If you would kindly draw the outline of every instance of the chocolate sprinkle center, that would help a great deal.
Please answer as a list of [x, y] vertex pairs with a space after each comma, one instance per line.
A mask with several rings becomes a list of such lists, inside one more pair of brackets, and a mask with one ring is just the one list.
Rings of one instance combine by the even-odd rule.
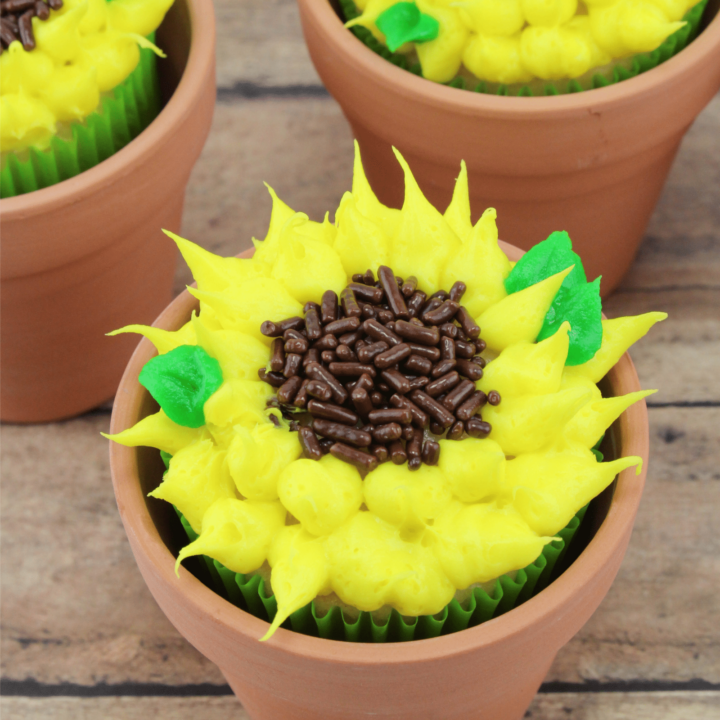
[[277, 322], [265, 321], [260, 332], [273, 339], [269, 369], [260, 368], [258, 377], [277, 389], [277, 395], [267, 405], [279, 408], [293, 431], [299, 432], [304, 456], [316, 460], [329, 453], [367, 474], [386, 460], [416, 471], [422, 464], [437, 465], [440, 453], [439, 439], [487, 438], [493, 428], [480, 415], [483, 406], [500, 404], [500, 393], [476, 391], [475, 382], [482, 377], [485, 360], [478, 355], [487, 346], [480, 338], [480, 329], [460, 302], [467, 286], [459, 280], [449, 292], [442, 290], [429, 297], [417, 287], [417, 278], [399, 279], [389, 267], [380, 266], [377, 282], [372, 272], [353, 275], [352, 282], [337, 296], [332, 290], [323, 294], [321, 305], [306, 303], [303, 318], [296, 317]]

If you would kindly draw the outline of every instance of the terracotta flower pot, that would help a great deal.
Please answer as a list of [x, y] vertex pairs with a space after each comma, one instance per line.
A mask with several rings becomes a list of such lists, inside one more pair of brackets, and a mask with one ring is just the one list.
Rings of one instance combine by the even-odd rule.
[[555, 231], [567, 229], [591, 279], [601, 274], [603, 295], [615, 288], [631, 265], [682, 138], [700, 111], [720, 88], [720, 1], [712, 0], [705, 13], [710, 25], [684, 50], [660, 66], [635, 78], [601, 89], [557, 97], [498, 97], [449, 88], [412, 75], [374, 54], [346, 29], [328, 0], [298, 0], [305, 37], [313, 62], [324, 84], [340, 105], [360, 143], [366, 173], [380, 200], [396, 208], [402, 205], [402, 173], [390, 149], [394, 145], [403, 153], [426, 197], [442, 211], [448, 206], [461, 158], [467, 162], [472, 206], [477, 217], [486, 207], [497, 207], [500, 235], [525, 250]]
[[[635, 477], [633, 469], [625, 470], [607, 492], [592, 504], [582, 528], [593, 538], [576, 561], [552, 584], [521, 606], [480, 626], [433, 639], [377, 645], [323, 640], [281, 629], [267, 642], [259, 642], [269, 625], [228, 603], [181, 566], [179, 579], [174, 573], [175, 553], [184, 542], [171, 506], [146, 496], [160, 481], [163, 469], [157, 451], [145, 448], [132, 449], [113, 443], [110, 448], [112, 476], [120, 513], [140, 571], [160, 607], [183, 636], [218, 666], [253, 720], [358, 720], [376, 716], [393, 720], [491, 718], [495, 720], [516, 720], [522, 717], [560, 648], [580, 629], [598, 606], [613, 581], [626, 550], [646, 476]], [[142, 340], [129, 364], [116, 397], [110, 432], [116, 433], [130, 427], [158, 407], [137, 380], [140, 369], [156, 353], [150, 341]], [[644, 401], [630, 407], [611, 430], [617, 455], [641, 455], [646, 468], [648, 453], [648, 420]], [[623, 394], [641, 389], [630, 357], [626, 353], [604, 381], [606, 392]], [[176, 329], [188, 321], [198, 302], [184, 291], [154, 323], [163, 329]], [[520, 257], [520, 250], [503, 243], [502, 247], [512, 260]]]
[[105, 332], [132, 323], [152, 322], [172, 298], [172, 286], [177, 254], [174, 244], [163, 235], [160, 228], [180, 229], [185, 187], [209, 131], [215, 100], [215, 32], [212, 0], [176, 0], [157, 33], [157, 42], [170, 59], [159, 63], [163, 92], [169, 100], [157, 118], [141, 135], [113, 156], [88, 171], [48, 188], [0, 201], [2, 232], [1, 420], [31, 422], [55, 420], [85, 411], [112, 397], [136, 342], [130, 335], [107, 340]]

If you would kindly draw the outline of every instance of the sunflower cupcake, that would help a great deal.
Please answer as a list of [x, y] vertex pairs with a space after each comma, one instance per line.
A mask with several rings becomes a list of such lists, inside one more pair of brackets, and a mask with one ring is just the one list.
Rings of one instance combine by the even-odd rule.
[[8, 0], [1, 4], [0, 15], [0, 188], [2, 197], [10, 197], [46, 187], [74, 176], [106, 159], [123, 147], [147, 127], [160, 111], [160, 97], [154, 56], [165, 56], [152, 40], [173, 0], [41, 0]]
[[176, 560], [205, 555], [223, 593], [241, 607], [272, 622], [265, 639], [289, 618], [292, 628], [326, 637], [375, 640], [427, 637], [468, 627], [514, 606], [542, 587], [589, 504], [623, 469], [641, 464], [637, 456], [602, 462], [595, 449], [606, 430], [625, 409], [653, 391], [603, 398], [597, 384], [631, 345], [666, 315], [660, 313], [603, 321], [597, 282], [589, 283], [565, 233], [556, 233], [512, 265], [499, 247], [494, 209], [487, 210], [475, 226], [471, 224], [466, 171], [463, 165], [450, 206], [443, 216], [425, 199], [402, 156], [396, 153], [406, 177], [403, 210], [387, 209], [373, 195], [356, 152], [353, 190], [344, 195], [334, 221], [313, 222], [286, 206], [271, 189], [273, 210], [268, 234], [251, 259], [221, 258], [171, 234], [194, 274], [201, 311], [176, 332], [135, 325], [116, 331], [141, 333], [155, 344], [159, 355], [147, 363], [138, 378], [160, 404], [160, 411], [110, 439], [124, 445], [158, 447], [169, 467], [151, 496], [174, 504], [191, 540]]
[[349, 28], [372, 49], [398, 64], [432, 81], [483, 92], [517, 95], [540, 95], [572, 92], [599, 87], [634, 76], [653, 67], [681, 50], [696, 34], [707, 0], [458, 0], [420, 0], [408, 2], [395, 0], [341, 0], [341, 7]]

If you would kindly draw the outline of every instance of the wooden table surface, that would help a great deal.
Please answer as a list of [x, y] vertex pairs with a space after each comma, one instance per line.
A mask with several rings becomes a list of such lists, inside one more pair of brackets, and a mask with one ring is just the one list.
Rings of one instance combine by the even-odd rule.
[[[671, 315], [631, 352], [644, 386], [662, 389], [650, 401], [651, 457], [647, 486], [628, 553], [615, 583], [594, 617], [560, 653], [527, 716], [537, 720], [646, 719], [707, 720], [720, 718], [720, 410], [720, 99], [718, 95], [700, 116], [684, 142], [636, 262], [621, 288], [604, 304], [610, 317], [662, 309]], [[108, 407], [69, 421], [43, 426], [2, 426], [2, 716], [7, 720], [145, 719], [168, 720], [249, 720], [217, 669], [179, 635], [156, 606], [135, 565], [117, 511], [110, 482], [107, 442], [98, 434], [109, 429]], [[307, 212], [313, 220], [334, 209], [351, 182], [352, 143], [349, 128], [336, 103], [323, 91], [305, 50], [294, 0], [216, 0], [218, 27], [218, 100], [212, 132], [188, 187], [183, 234], [214, 251], [231, 256], [250, 245], [250, 237], [265, 237], [271, 202], [261, 181], [269, 182], [291, 207]], [[177, 292], [190, 278], [184, 266], [177, 273]]]

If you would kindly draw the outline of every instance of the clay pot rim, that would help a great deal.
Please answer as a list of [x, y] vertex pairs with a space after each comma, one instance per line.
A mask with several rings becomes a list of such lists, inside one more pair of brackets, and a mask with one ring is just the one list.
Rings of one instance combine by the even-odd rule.
[[[644, 486], [649, 450], [648, 421], [645, 401], [640, 401], [626, 410], [620, 420], [620, 436], [623, 455], [637, 455], [643, 458], [642, 472], [637, 478], [632, 467], [620, 473], [608, 513], [597, 533], [574, 563], [557, 579], [540, 593], [506, 614], [475, 627], [441, 637], [404, 643], [367, 644], [342, 642], [312, 637], [281, 628], [263, 645], [271, 653], [310, 658], [319, 661], [357, 665], [391, 665], [428, 662], [494, 645], [524, 632], [533, 625], [549, 621], [603, 569], [609, 559], [620, 549], [631, 530]], [[179, 579], [174, 572], [175, 559], [160, 537], [146, 506], [138, 476], [136, 449], [110, 442], [110, 463], [116, 500], [127, 534], [132, 537], [133, 551], [143, 553], [157, 578], [173, 593], [183, 594], [183, 603], [224, 627], [230, 635], [242, 635], [245, 642], [259, 642], [270, 624], [236, 607], [203, 584], [181, 565]], [[140, 369], [156, 352], [151, 342], [142, 338], [125, 371], [115, 399], [110, 432], [117, 433], [133, 425], [137, 420], [146, 391], [137, 381]], [[185, 290], [170, 304], [152, 325], [171, 330], [186, 320], [199, 302]], [[606, 377], [622, 394], [640, 390], [638, 377], [629, 355], [625, 354]], [[518, 259], [524, 251], [501, 241], [501, 247], [511, 259]], [[238, 255], [245, 258], [254, 254], [252, 249]]]
[[201, 93], [200, 87], [207, 75], [207, 64], [216, 62], [213, 50], [215, 32], [214, 9], [212, 0], [186, 0], [191, 28], [190, 50], [185, 68], [176, 89], [159, 114], [139, 136], [106, 160], [76, 176], [42, 189], [0, 201], [5, 220], [16, 220], [42, 212], [47, 212], [71, 203], [75, 196], [81, 196], [91, 190], [112, 185], [118, 178], [134, 172], [135, 168], [145, 162], [164, 137], [172, 137], [191, 111], [192, 103]]
[[564, 116], [583, 115], [592, 107], [592, 112], [601, 112], [609, 106], [620, 105], [630, 102], [643, 102], [643, 98], [663, 91], [663, 86], [692, 72], [720, 48], [720, 11], [698, 36], [682, 51], [654, 68], [633, 78], [604, 87], [566, 95], [534, 97], [497, 96], [458, 90], [424, 79], [395, 66], [369, 49], [344, 26], [328, 0], [300, 0], [303, 11], [313, 14], [317, 24], [339, 54], [348, 56], [357, 73], [369, 76], [381, 87], [425, 105], [443, 106], [449, 112], [510, 118], [554, 120]]

